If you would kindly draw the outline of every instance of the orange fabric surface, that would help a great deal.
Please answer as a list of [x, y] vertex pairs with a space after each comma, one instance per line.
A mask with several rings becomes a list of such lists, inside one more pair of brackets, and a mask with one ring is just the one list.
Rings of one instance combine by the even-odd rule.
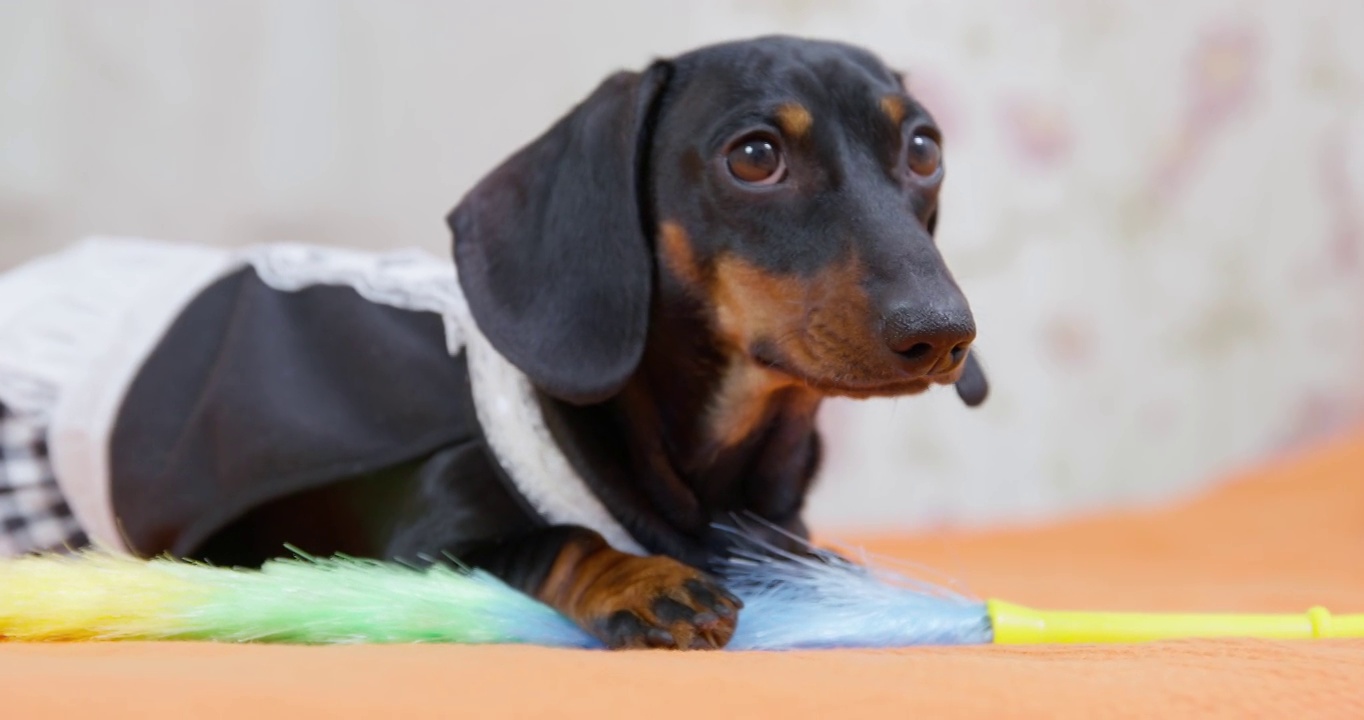
[[[1001, 647], [776, 653], [584, 652], [518, 647], [385, 646], [312, 648], [189, 644], [0, 645], [0, 715], [8, 719], [70, 716], [215, 718], [387, 717], [678, 717], [1011, 717], [1364, 717], [1364, 641], [1293, 642], [1192, 640], [1127, 646]], [[1032, 530], [865, 540], [867, 548], [925, 563], [964, 581], [973, 592], [1048, 608], [1267, 611], [1295, 612], [1319, 602], [1337, 612], [1364, 612], [1364, 432], [1350, 438], [1245, 474], [1205, 498], [1168, 510], [1110, 516]]]

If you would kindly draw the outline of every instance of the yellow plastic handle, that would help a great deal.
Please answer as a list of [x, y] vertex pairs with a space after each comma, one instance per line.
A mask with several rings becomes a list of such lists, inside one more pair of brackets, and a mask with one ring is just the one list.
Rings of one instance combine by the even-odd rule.
[[1247, 637], [1274, 639], [1298, 639], [1364, 637], [1364, 615], [1333, 616], [1325, 608], [1315, 607], [1302, 614], [1181, 614], [1041, 611], [997, 600], [989, 600], [986, 604], [996, 644], [1120, 643], [1180, 638]]

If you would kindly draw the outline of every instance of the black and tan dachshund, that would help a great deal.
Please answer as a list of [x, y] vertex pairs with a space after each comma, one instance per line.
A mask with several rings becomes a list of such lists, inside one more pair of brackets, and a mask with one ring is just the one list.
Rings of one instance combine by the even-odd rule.
[[448, 355], [439, 317], [369, 304], [349, 289], [325, 286], [286, 294], [264, 286], [250, 269], [224, 277], [190, 303], [148, 356], [121, 402], [108, 453], [118, 525], [132, 548], [251, 565], [282, 553], [286, 542], [312, 552], [415, 560], [448, 556], [487, 570], [566, 614], [611, 647], [720, 648], [733, 633], [742, 604], [705, 571], [727, 544], [716, 524], [753, 517], [780, 536], [806, 537], [801, 510], [821, 453], [814, 417], [824, 397], [896, 397], [951, 383], [969, 406], [984, 400], [987, 383], [970, 348], [976, 333], [972, 312], [934, 242], [944, 168], [941, 131], [896, 75], [871, 53], [849, 45], [780, 36], [710, 46], [606, 79], [587, 99], [478, 183], [449, 215], [456, 266], [468, 309], [491, 345], [529, 380], [552, 443], [638, 550], [613, 546], [596, 527], [552, 522], [516, 491], [473, 403], [467, 357]]
[[[708, 561], [708, 526], [736, 511], [748, 512], [802, 536], [801, 508], [820, 454], [813, 418], [822, 398], [905, 395], [963, 379], [975, 330], [972, 313], [933, 241], [943, 169], [941, 134], [926, 110], [906, 93], [901, 78], [870, 53], [847, 45], [765, 37], [703, 49], [606, 80], [584, 103], [482, 181], [450, 215], [457, 260], [471, 307], [496, 345], [554, 399], [579, 447], [591, 448], [603, 498], [620, 498], [612, 509], [649, 548], [667, 557], [640, 558], [614, 551], [590, 531], [551, 527], [478, 548], [472, 556], [568, 614], [614, 645], [721, 646], [733, 627], [734, 606], [695, 569]], [[968, 402], [980, 402], [984, 384], [976, 368], [962, 385]]]

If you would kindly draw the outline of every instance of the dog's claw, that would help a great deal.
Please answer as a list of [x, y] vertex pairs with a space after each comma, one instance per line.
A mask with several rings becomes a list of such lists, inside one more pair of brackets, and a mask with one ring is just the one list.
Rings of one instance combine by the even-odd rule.
[[646, 633], [645, 638], [649, 647], [660, 648], [666, 648], [676, 646], [676, 641], [672, 634], [666, 630], [659, 628], [649, 628]]
[[709, 629], [716, 625], [719, 621], [719, 616], [713, 612], [707, 611], [696, 614], [692, 620], [693, 624], [698, 628], [704, 630]]

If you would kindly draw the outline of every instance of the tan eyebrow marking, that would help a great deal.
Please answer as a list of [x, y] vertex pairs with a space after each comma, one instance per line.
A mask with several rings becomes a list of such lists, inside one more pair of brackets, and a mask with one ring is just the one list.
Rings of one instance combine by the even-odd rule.
[[808, 133], [813, 121], [811, 114], [806, 108], [797, 103], [787, 103], [778, 108], [776, 114], [777, 123], [785, 134], [794, 139], [801, 139]]
[[906, 107], [903, 99], [895, 95], [886, 95], [881, 99], [880, 104], [881, 109], [890, 119], [894, 125], [898, 126], [904, 121], [906, 114]]

